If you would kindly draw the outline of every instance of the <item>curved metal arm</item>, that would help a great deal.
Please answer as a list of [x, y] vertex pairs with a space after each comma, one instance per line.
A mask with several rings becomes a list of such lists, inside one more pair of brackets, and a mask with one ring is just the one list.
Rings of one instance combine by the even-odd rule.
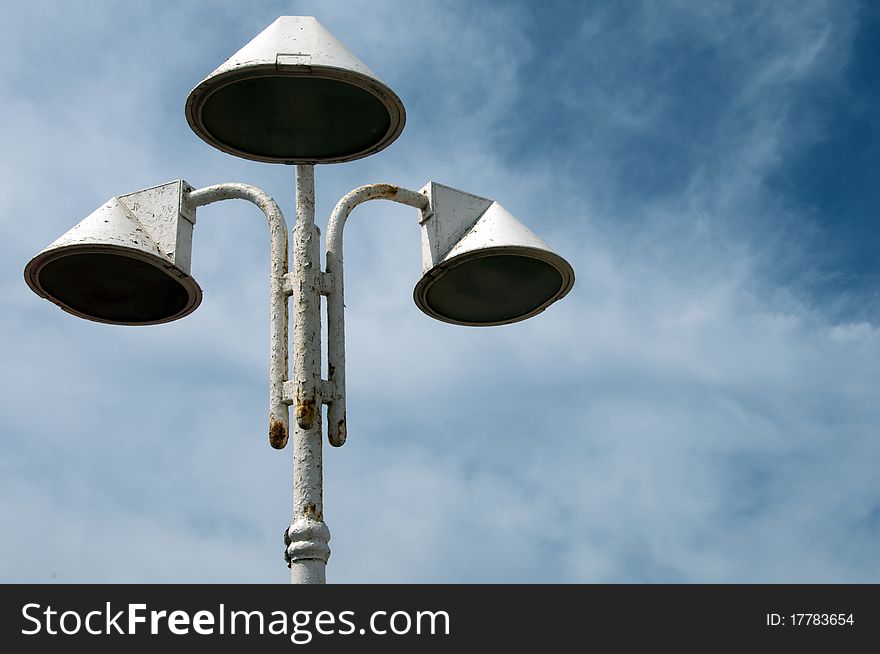
[[347, 194], [338, 202], [331, 215], [326, 240], [326, 272], [329, 280], [325, 287], [327, 299], [328, 347], [328, 376], [330, 396], [322, 399], [328, 406], [328, 437], [331, 445], [339, 447], [346, 441], [345, 374], [344, 318], [343, 272], [343, 230], [348, 216], [355, 207], [369, 200], [382, 199], [394, 201], [426, 211], [430, 205], [427, 196], [418, 192], [386, 184], [373, 184], [356, 188]]
[[223, 183], [191, 191], [186, 196], [186, 203], [193, 208], [228, 199], [242, 199], [257, 205], [267, 218], [270, 232], [270, 347], [269, 380], [269, 441], [272, 448], [281, 449], [287, 444], [289, 433], [289, 411], [283, 397], [283, 385], [288, 375], [288, 304], [284, 284], [289, 265], [288, 254], [287, 226], [283, 214], [275, 201], [263, 191], [253, 186], [240, 183]]

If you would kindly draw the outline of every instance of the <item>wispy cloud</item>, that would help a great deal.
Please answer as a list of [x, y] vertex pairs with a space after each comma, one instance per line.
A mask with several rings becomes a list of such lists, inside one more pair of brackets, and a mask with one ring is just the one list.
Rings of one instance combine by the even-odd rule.
[[[235, 4], [160, 4], [158, 12], [115, 4], [85, 28], [74, 10], [60, 2], [11, 11], [2, 33], [9, 55], [1, 58], [5, 194], [0, 195], [3, 242], [3, 356], [16, 387], [2, 397], [1, 514], [10, 528], [3, 580], [116, 581], [225, 580], [284, 581], [280, 534], [289, 516], [289, 451], [278, 454], [265, 445], [267, 232], [258, 211], [231, 203], [199, 210], [193, 270], [206, 292], [203, 306], [187, 320], [151, 329], [118, 329], [76, 321], [33, 297], [21, 281], [21, 268], [33, 253], [109, 196], [181, 176], [198, 185], [231, 179], [256, 183], [291, 208], [291, 170], [216, 155], [190, 133], [182, 117], [182, 102], [193, 84], [280, 13], [314, 14], [398, 92], [407, 104], [408, 126], [398, 143], [374, 158], [318, 169], [318, 215], [326, 215], [341, 194], [362, 183], [385, 180], [417, 188], [432, 179], [496, 198], [572, 261], [578, 279], [572, 294], [533, 321], [491, 330], [455, 328], [421, 316], [409, 299], [420, 268], [414, 212], [376, 202], [355, 210], [345, 236], [350, 441], [325, 456], [326, 514], [332, 534], [331, 581], [877, 581], [880, 492], [876, 480], [880, 335], [872, 313], [853, 310], [869, 291], [856, 285], [816, 295], [816, 283], [844, 267], [846, 251], [822, 252], [829, 218], [772, 180], [823, 138], [831, 113], [822, 90], [839, 89], [858, 27], [858, 8], [847, 3], [664, 3], [580, 5], [547, 14], [525, 3], [260, 3], [244, 11]], [[61, 44], [78, 66], [45, 69], [47, 44]], [[37, 69], [58, 81], [36, 86]]]

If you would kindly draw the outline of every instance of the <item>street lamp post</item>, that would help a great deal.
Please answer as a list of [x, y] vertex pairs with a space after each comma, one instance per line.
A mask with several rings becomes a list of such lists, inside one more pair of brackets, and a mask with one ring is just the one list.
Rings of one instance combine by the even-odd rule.
[[[383, 183], [356, 187], [339, 201], [329, 219], [324, 270], [320, 261], [320, 233], [314, 217], [314, 164], [350, 161], [385, 149], [402, 131], [406, 117], [401, 99], [312, 17], [281, 17], [193, 89], [186, 103], [186, 117], [196, 134], [215, 147], [246, 159], [296, 165], [296, 219], [293, 234], [293, 267], [289, 266], [286, 220], [276, 202], [263, 191], [247, 184], [227, 183], [196, 189], [181, 180], [113, 198], [33, 258], [25, 268], [25, 280], [35, 292], [76, 316], [110, 324], [147, 325], [172, 321], [193, 312], [202, 300], [201, 289], [190, 274], [191, 243], [197, 208], [223, 200], [242, 199], [257, 205], [267, 218], [270, 234], [269, 443], [282, 450], [293, 433], [293, 519], [283, 534], [292, 583], [324, 583], [330, 535], [323, 516], [322, 449], [322, 405], [327, 405], [327, 437], [332, 446], [341, 446], [347, 438], [345, 387], [343, 228], [353, 209], [363, 202], [382, 198], [416, 208], [422, 232], [423, 275], [413, 291], [416, 305], [431, 317], [455, 324], [483, 326], [507, 324], [531, 317], [568, 293], [575, 280], [571, 266], [496, 202], [432, 182], [418, 192]], [[328, 375], [322, 378], [321, 297], [327, 297]], [[294, 302], [293, 375], [289, 374], [288, 301]], [[295, 408], [291, 426], [288, 407]]]

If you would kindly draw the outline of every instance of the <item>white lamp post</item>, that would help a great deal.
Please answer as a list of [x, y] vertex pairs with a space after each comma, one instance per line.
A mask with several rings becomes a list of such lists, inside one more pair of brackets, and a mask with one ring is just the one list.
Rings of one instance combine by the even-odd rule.
[[[150, 325], [182, 318], [197, 309], [203, 294], [190, 273], [190, 255], [197, 208], [220, 200], [243, 199], [256, 204], [266, 216], [270, 227], [270, 333], [269, 442], [277, 450], [286, 446], [290, 432], [289, 407], [294, 406], [293, 519], [284, 536], [292, 583], [324, 583], [330, 535], [323, 518], [322, 477], [322, 404], [328, 405], [327, 433], [330, 444], [340, 446], [346, 441], [343, 276], [343, 228], [351, 211], [366, 200], [385, 199], [415, 207], [422, 227], [423, 276], [414, 289], [415, 304], [428, 315], [447, 322], [475, 326], [503, 325], [533, 316], [569, 292], [575, 280], [571, 266], [496, 202], [431, 182], [418, 192], [386, 184], [362, 185], [338, 202], [328, 224], [325, 269], [320, 268], [320, 233], [314, 219], [314, 164], [357, 160], [389, 146], [402, 131], [406, 116], [400, 98], [312, 17], [281, 17], [193, 89], [186, 103], [186, 117], [196, 134], [218, 149], [247, 159], [296, 165], [296, 221], [293, 233], [293, 272], [288, 272], [287, 224], [274, 199], [249, 184], [226, 183], [195, 190], [182, 180], [113, 198], [33, 258], [25, 268], [25, 279], [33, 291], [76, 316], [111, 324]], [[321, 295], [327, 297], [328, 377], [321, 377]], [[288, 298], [294, 296], [293, 376], [288, 375]]]

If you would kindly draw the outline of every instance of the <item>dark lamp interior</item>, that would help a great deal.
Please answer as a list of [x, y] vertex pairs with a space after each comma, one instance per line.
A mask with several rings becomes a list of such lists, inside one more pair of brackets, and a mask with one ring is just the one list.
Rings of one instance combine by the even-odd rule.
[[201, 110], [201, 120], [205, 129], [216, 141], [247, 156], [278, 162], [316, 161], [349, 157], [368, 150], [383, 140], [391, 127], [389, 111], [380, 99], [370, 92], [353, 84], [332, 79], [291, 76], [264, 76], [240, 79], [223, 86], [207, 97]]
[[83, 252], [66, 254], [49, 260], [38, 272], [38, 284], [53, 300], [76, 313], [99, 321], [123, 324], [149, 324], [170, 319], [185, 310], [190, 303], [190, 296], [185, 286], [171, 273], [138, 259], [114, 253]]
[[487, 325], [514, 321], [526, 317], [553, 299], [562, 288], [563, 278], [559, 271], [548, 262], [527, 256], [511, 254], [496, 254], [467, 260], [446, 270], [431, 282], [424, 294], [426, 304], [435, 313], [453, 322]]

